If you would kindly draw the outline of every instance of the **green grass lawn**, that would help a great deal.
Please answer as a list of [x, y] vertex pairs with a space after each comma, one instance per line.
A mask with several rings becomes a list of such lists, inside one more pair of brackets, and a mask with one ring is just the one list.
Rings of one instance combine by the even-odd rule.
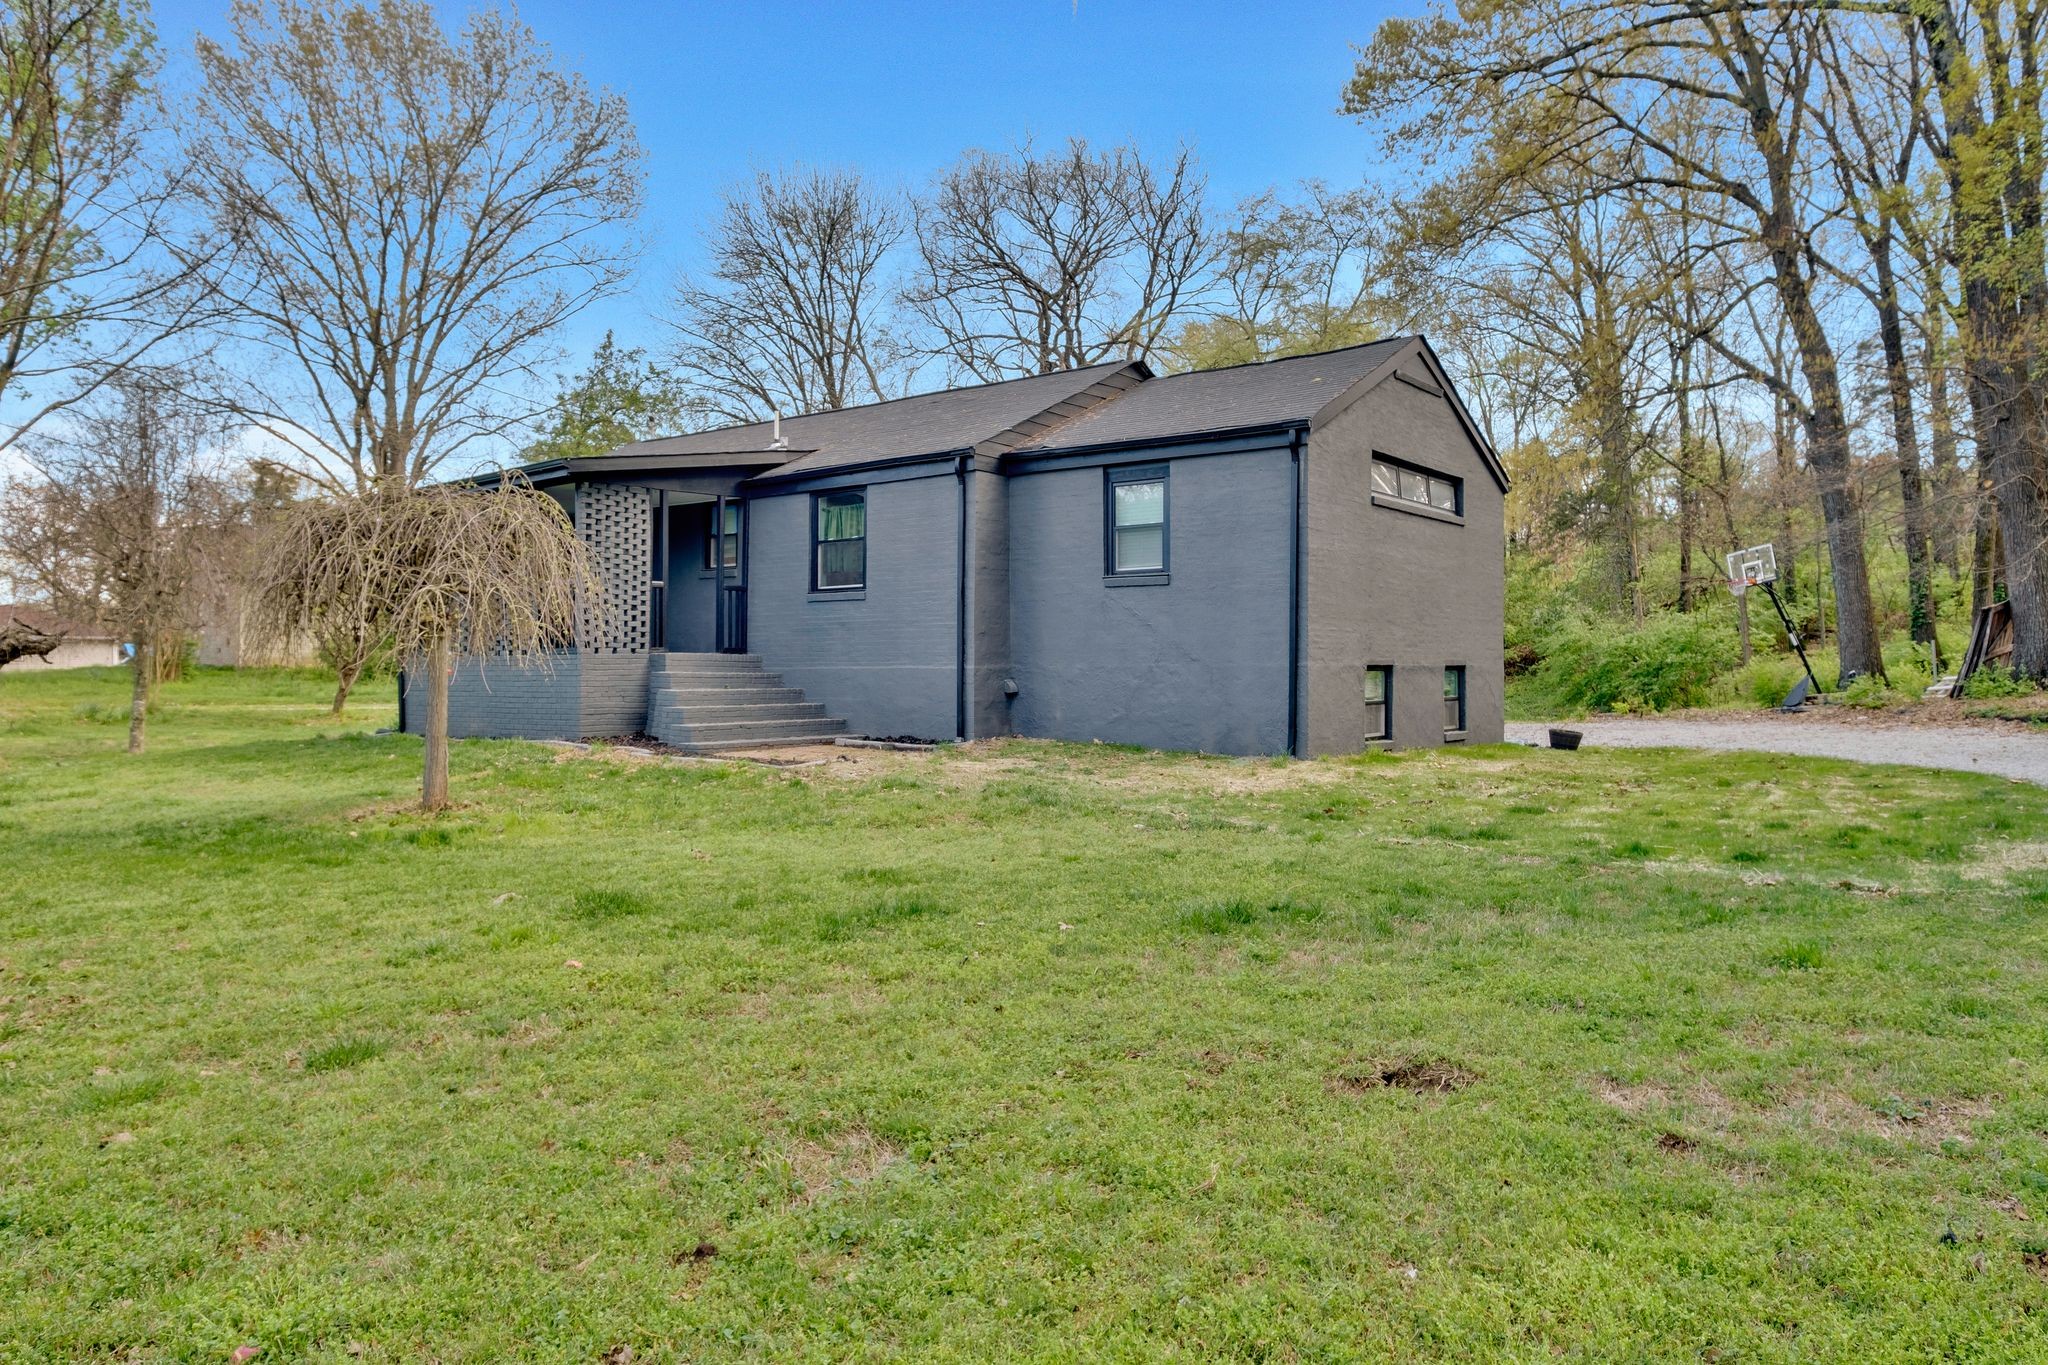
[[2041, 1360], [2048, 1357], [2048, 791], [1992, 779], [1766, 756], [1488, 749], [1297, 765], [1024, 743], [797, 768], [576, 757], [517, 742], [456, 745], [453, 814], [415, 817], [418, 743], [367, 732], [392, 720], [388, 685], [335, 724], [317, 677], [209, 673], [166, 689], [147, 755], [122, 755], [122, 676], [5, 674], [0, 699], [0, 1359], [219, 1360], [246, 1342], [270, 1360], [991, 1359]]

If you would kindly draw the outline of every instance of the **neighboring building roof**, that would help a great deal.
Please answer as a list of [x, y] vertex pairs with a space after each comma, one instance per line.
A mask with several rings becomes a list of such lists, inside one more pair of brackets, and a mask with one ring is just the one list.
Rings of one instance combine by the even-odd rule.
[[1380, 367], [1413, 339], [1397, 337], [1334, 351], [1167, 376], [1142, 383], [1111, 403], [1100, 404], [1062, 423], [1012, 453], [1021, 455], [1125, 444], [1308, 421], [1339, 394]]
[[114, 636], [112, 632], [90, 625], [67, 620], [44, 608], [23, 604], [0, 604], [0, 627], [16, 620], [41, 634], [59, 634], [76, 641], [99, 640], [112, 640]]
[[[1116, 361], [1090, 367], [967, 388], [946, 390], [860, 406], [782, 418], [785, 462], [765, 474], [772, 477], [969, 450], [1037, 417], [1132, 362]], [[607, 458], [717, 455], [746, 456], [748, 464], [772, 449], [773, 423], [764, 422], [637, 442], [622, 447]]]

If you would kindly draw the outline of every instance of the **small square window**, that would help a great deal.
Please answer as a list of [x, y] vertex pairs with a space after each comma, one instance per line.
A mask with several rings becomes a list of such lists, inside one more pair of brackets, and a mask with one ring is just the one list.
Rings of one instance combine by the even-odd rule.
[[1466, 670], [1464, 666], [1450, 666], [1445, 668], [1443, 684], [1444, 720], [1446, 734], [1462, 733], [1466, 728]]
[[1365, 730], [1364, 737], [1366, 742], [1391, 740], [1391, 668], [1386, 666], [1368, 666], [1364, 671]]
[[1168, 479], [1166, 465], [1151, 465], [1106, 470], [1108, 500], [1107, 511], [1107, 574], [1157, 574], [1166, 572], [1168, 549]]

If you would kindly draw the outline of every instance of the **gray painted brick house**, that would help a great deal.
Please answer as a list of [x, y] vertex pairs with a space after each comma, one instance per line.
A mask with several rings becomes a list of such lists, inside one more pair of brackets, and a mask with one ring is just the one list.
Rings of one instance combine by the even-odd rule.
[[454, 734], [568, 738], [644, 731], [689, 748], [713, 749], [851, 733], [932, 738], [1021, 735], [1239, 754], [1324, 754], [1502, 738], [1503, 469], [1421, 336], [1234, 368], [1157, 377], [1141, 362], [1125, 362], [628, 445], [603, 457], [548, 462], [523, 471], [569, 509], [607, 588], [602, 624], [545, 672], [465, 663], [450, 689]]

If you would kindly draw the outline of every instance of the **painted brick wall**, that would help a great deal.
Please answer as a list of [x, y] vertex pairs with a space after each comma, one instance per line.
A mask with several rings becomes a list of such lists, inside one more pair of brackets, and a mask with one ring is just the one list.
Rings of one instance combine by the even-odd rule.
[[773, 670], [858, 733], [952, 739], [956, 730], [956, 613], [958, 485], [949, 468], [942, 475], [868, 485], [866, 587], [858, 592], [810, 592], [809, 493], [754, 498], [749, 505], [748, 645]]
[[1011, 556], [1008, 641], [1020, 693], [1010, 710], [1015, 734], [1235, 754], [1285, 752], [1291, 466], [1286, 447], [1253, 452], [1174, 458], [1169, 451], [1120, 453], [1116, 463], [1169, 463], [1169, 582], [1145, 586], [1109, 583], [1104, 575], [1104, 473], [1099, 466], [1017, 475], [1009, 479], [1008, 542]]

